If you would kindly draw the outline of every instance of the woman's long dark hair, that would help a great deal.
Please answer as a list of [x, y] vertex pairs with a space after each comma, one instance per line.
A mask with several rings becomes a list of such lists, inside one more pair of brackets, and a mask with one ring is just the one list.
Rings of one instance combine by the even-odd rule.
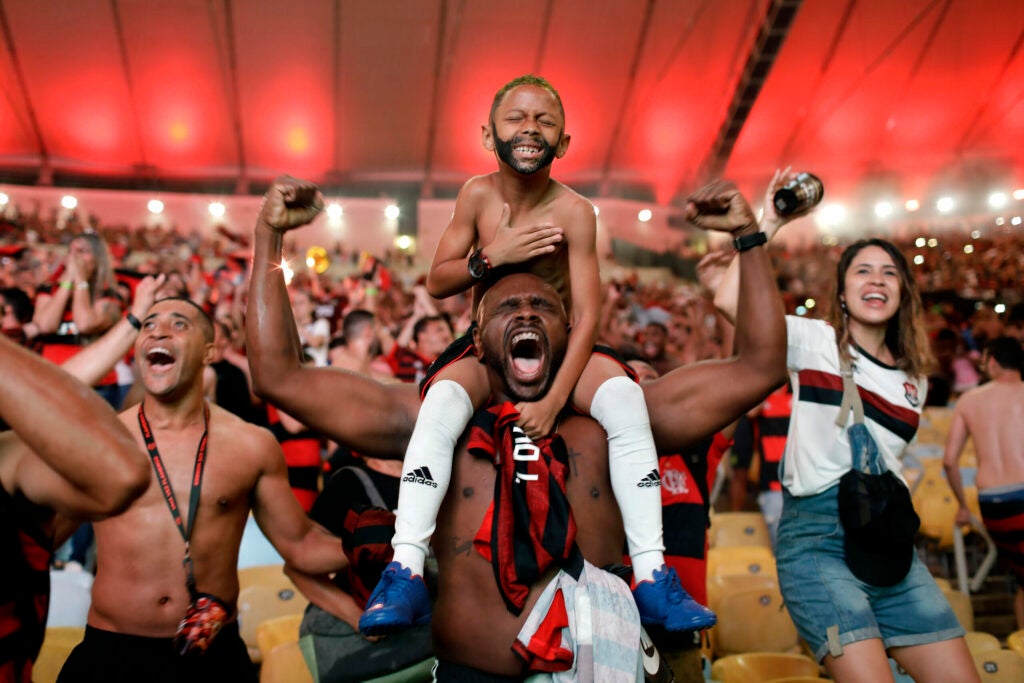
[[841, 296], [843, 292], [846, 274], [855, 256], [866, 247], [873, 246], [880, 248], [890, 255], [898, 271], [900, 283], [900, 300], [899, 311], [888, 322], [884, 342], [896, 360], [896, 365], [911, 377], [923, 376], [933, 364], [933, 360], [923, 318], [923, 305], [907, 260], [897, 247], [887, 240], [873, 238], [858, 241], [846, 248], [840, 257], [837, 267], [828, 321], [835, 330], [840, 357], [852, 362], [850, 350], [853, 342]]

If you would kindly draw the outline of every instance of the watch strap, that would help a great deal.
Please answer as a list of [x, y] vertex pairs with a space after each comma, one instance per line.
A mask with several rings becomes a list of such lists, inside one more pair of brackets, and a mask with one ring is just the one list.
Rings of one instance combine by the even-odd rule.
[[766, 233], [760, 231], [751, 233], [734, 238], [733, 245], [737, 252], [742, 252], [767, 243], [768, 239]]

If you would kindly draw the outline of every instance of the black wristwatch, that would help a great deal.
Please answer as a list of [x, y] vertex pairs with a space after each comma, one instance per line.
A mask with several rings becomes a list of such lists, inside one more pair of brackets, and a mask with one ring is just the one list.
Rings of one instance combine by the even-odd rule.
[[486, 277], [489, 273], [491, 269], [491, 264], [487, 257], [482, 253], [482, 248], [478, 248], [469, 256], [468, 265], [468, 271], [471, 277], [476, 280], [480, 280]]
[[766, 233], [759, 231], [754, 233], [751, 233], [734, 238], [733, 245], [737, 252], [742, 252], [767, 243], [768, 239]]

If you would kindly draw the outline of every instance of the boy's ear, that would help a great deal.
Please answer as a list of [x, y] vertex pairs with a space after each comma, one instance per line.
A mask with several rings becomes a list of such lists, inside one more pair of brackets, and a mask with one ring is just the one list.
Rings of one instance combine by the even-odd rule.
[[562, 158], [566, 153], [568, 149], [570, 143], [571, 135], [563, 133], [556, 148], [555, 154], [556, 158]]
[[481, 141], [482, 145], [486, 150], [491, 152], [495, 151], [495, 145], [493, 137], [492, 129], [490, 125], [485, 124], [481, 126]]

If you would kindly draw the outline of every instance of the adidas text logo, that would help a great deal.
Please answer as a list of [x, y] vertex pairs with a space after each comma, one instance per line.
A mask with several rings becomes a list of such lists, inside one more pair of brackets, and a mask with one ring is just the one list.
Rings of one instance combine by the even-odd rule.
[[407, 482], [427, 485], [437, 489], [438, 486], [437, 482], [432, 478], [428, 467], [424, 467], [420, 468], [417, 468], [405, 475], [402, 480], [403, 482]]
[[640, 481], [636, 486], [642, 488], [655, 487], [661, 487], [661, 481], [657, 469], [653, 470]]

